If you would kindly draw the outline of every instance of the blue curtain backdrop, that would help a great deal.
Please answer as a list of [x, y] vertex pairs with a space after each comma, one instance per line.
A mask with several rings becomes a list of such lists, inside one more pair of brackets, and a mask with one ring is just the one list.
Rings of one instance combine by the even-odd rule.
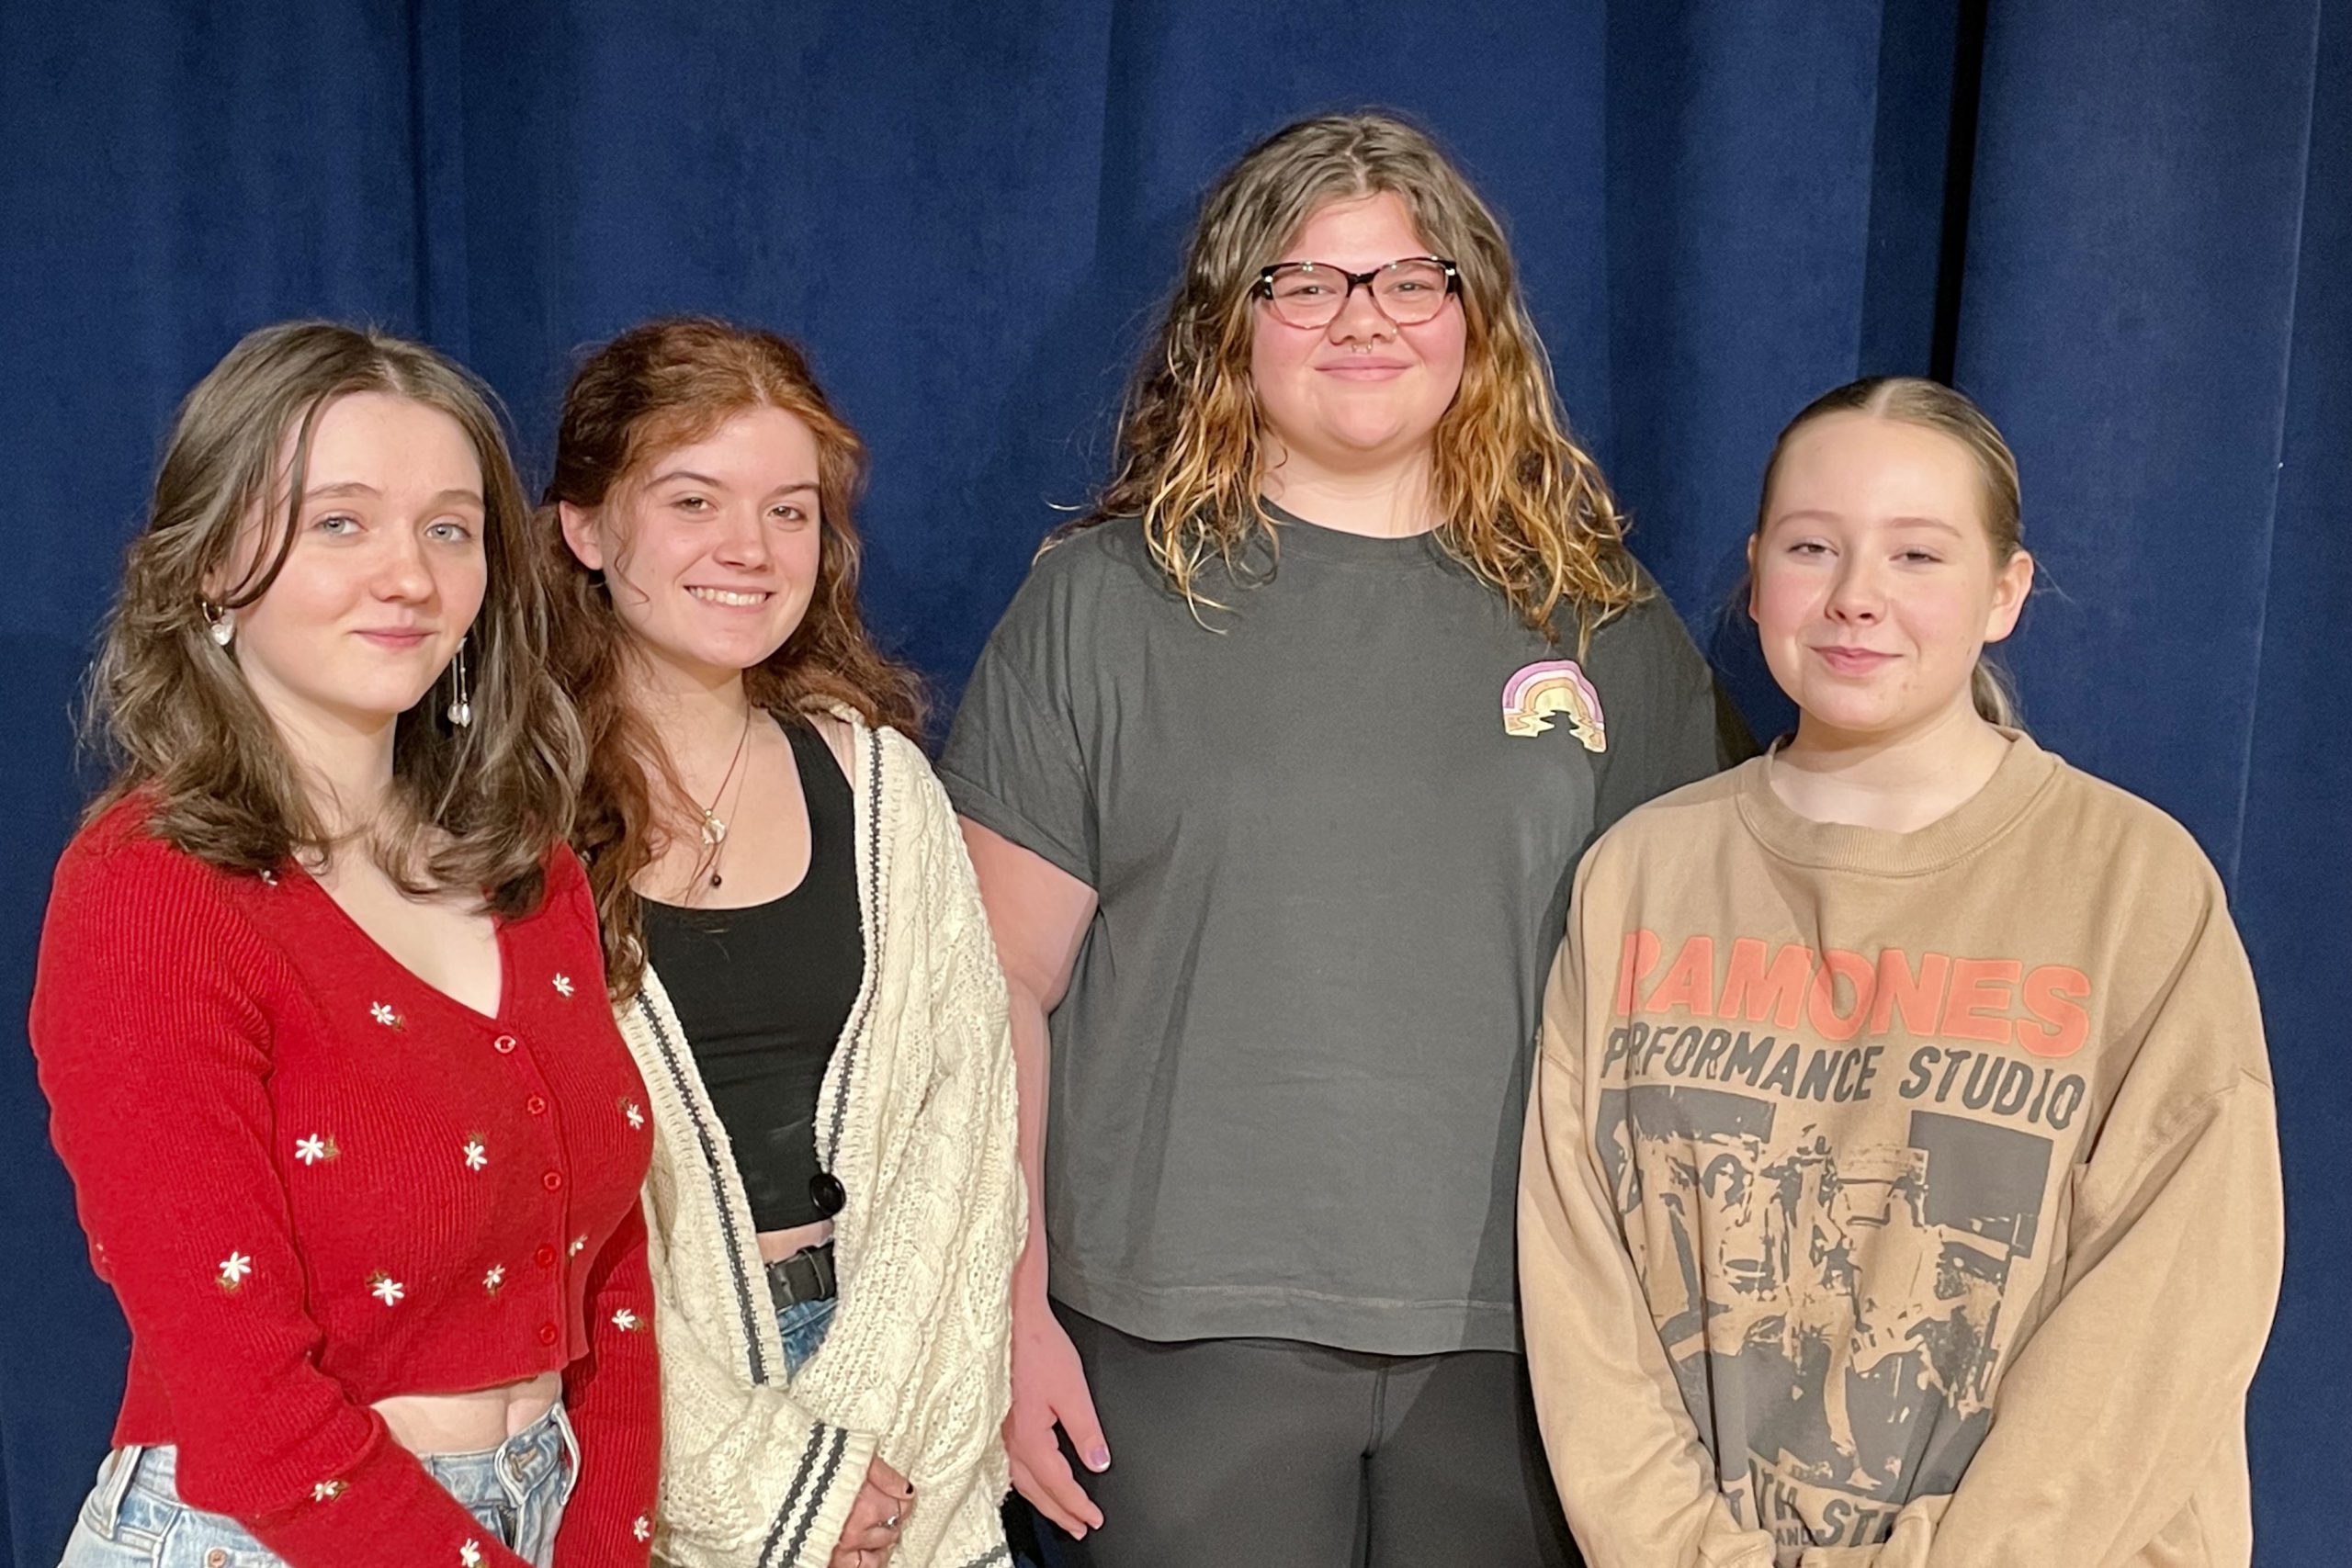
[[242, 0], [239, 5], [0, 0], [0, 537], [15, 564], [0, 610], [6, 845], [0, 852], [0, 1525], [21, 1568], [51, 1564], [107, 1438], [126, 1346], [110, 1298], [89, 1274], [21, 1032], [48, 874], [81, 798], [67, 712], [175, 400], [247, 328], [297, 313], [368, 319], [427, 337], [478, 367], [511, 401], [527, 475], [542, 470], [553, 407], [576, 350], [651, 312], [714, 310], [798, 335], [877, 459], [868, 504], [873, 619], [952, 696], [1044, 531], [1102, 474], [1110, 413], [1203, 182], [1258, 137], [1304, 112], [1380, 103], [1434, 128], [1506, 215], [1567, 405], [1634, 512], [1638, 546], [1763, 731], [1786, 716], [1728, 600], [1770, 437], [1810, 395], [1860, 372], [1939, 372], [1979, 396], [2015, 442], [2046, 584], [2010, 654], [2040, 736], [2185, 819], [2228, 879], [2265, 994], [2291, 1193], [2290, 1281], [2252, 1418], [2263, 1563], [2335, 1562], [2351, 1447], [2341, 1304], [2352, 1290], [2352, 1236], [2331, 1183], [2351, 1114], [2336, 999], [2352, 953], [2352, 649], [2336, 620], [2352, 589], [2352, 6], [2344, 0], [1568, 0], [1568, 4], [1041, 0], [1023, 7], [536, 0]]

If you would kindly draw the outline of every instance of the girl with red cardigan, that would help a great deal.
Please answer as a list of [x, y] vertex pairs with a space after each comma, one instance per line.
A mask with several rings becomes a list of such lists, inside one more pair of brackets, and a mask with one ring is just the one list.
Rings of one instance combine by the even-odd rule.
[[440, 1568], [643, 1564], [649, 1560], [659, 1460], [657, 1370], [639, 1189], [650, 1152], [642, 1086], [605, 1008], [600, 946], [585, 878], [565, 844], [582, 744], [570, 710], [536, 659], [545, 619], [526, 560], [527, 511], [486, 396], [464, 372], [419, 344], [315, 321], [257, 331], [205, 377], [181, 408], [94, 678], [94, 705], [118, 754], [118, 773], [59, 865], [42, 941], [29, 1032], [96, 1267], [119, 1294], [133, 1342], [116, 1438], [65, 1552], [65, 1568], [157, 1561]]

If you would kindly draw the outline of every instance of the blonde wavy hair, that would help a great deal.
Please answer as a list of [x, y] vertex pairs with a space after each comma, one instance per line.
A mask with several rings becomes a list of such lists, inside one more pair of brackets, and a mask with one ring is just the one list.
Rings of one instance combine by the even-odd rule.
[[1502, 592], [1528, 625], [1556, 641], [1555, 613], [1572, 604], [1583, 636], [1644, 593], [1623, 540], [1625, 524], [1596, 464], [1568, 434], [1544, 349], [1521, 297], [1508, 243], [1495, 216], [1426, 132], [1385, 113], [1311, 118], [1283, 129], [1241, 157], [1208, 191], [1189, 241], [1182, 274], [1150, 350], [1133, 378], [1118, 425], [1114, 476], [1067, 534], [1114, 518], [1138, 517], [1154, 559], [1197, 615], [1207, 604], [1198, 576], [1212, 556], [1234, 570], [1237, 551], [1254, 538], [1273, 542], [1273, 523], [1261, 496], [1267, 442], [1250, 369], [1257, 276], [1326, 204], [1391, 192], [1404, 200], [1422, 243], [1456, 264], [1467, 338], [1461, 389], [1433, 433], [1432, 502], [1442, 520], [1435, 536], [1449, 553]]
[[[412, 896], [441, 889], [481, 890], [487, 907], [507, 916], [528, 911], [542, 897], [546, 854], [569, 833], [583, 747], [576, 719], [541, 657], [550, 627], [530, 558], [530, 515], [489, 389], [430, 347], [375, 331], [313, 320], [282, 323], [250, 333], [189, 392], [177, 412], [160, 467], [147, 527], [133, 544], [87, 689], [86, 728], [113, 760], [112, 780], [89, 810], [94, 818], [128, 795], [145, 796], [148, 831], [221, 870], [268, 873], [297, 852], [321, 858], [356, 843]], [[484, 602], [468, 634], [473, 723], [452, 727], [436, 690], [395, 721], [390, 818], [341, 835], [333, 832], [277, 729], [241, 673], [235, 646], [218, 647], [208, 634], [208, 615], [254, 604], [276, 581], [293, 547], [312, 434], [324, 410], [338, 398], [363, 390], [394, 395], [446, 412], [464, 430], [482, 470], [488, 581]], [[259, 534], [243, 571], [208, 606], [205, 584], [234, 571], [249, 530]]]

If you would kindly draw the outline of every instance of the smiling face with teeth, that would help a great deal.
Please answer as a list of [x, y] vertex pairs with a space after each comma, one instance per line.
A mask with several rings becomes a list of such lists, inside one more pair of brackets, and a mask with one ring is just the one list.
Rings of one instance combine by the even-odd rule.
[[560, 506], [565, 540], [583, 565], [605, 573], [614, 610], [653, 670], [704, 687], [729, 680], [772, 656], [801, 624], [818, 580], [821, 544], [820, 460], [818, 439], [805, 421], [783, 410], [761, 404], [733, 415], [703, 440], [653, 453], [600, 507]]

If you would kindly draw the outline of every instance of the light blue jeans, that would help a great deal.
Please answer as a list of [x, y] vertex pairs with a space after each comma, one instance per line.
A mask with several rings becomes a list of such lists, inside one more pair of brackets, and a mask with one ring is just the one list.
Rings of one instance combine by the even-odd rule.
[[834, 1315], [837, 1298], [828, 1297], [823, 1299], [793, 1303], [779, 1309], [777, 1322], [787, 1365], [788, 1381], [822, 1344]]
[[[179, 1500], [175, 1487], [175, 1447], [129, 1447], [113, 1450], [103, 1463], [67, 1545], [59, 1568], [282, 1568], [282, 1561], [229, 1517], [189, 1507]], [[560, 1404], [497, 1448], [475, 1452], [419, 1456], [425, 1468], [498, 1541], [539, 1568], [550, 1564], [560, 1517], [580, 1468], [579, 1448]]]

